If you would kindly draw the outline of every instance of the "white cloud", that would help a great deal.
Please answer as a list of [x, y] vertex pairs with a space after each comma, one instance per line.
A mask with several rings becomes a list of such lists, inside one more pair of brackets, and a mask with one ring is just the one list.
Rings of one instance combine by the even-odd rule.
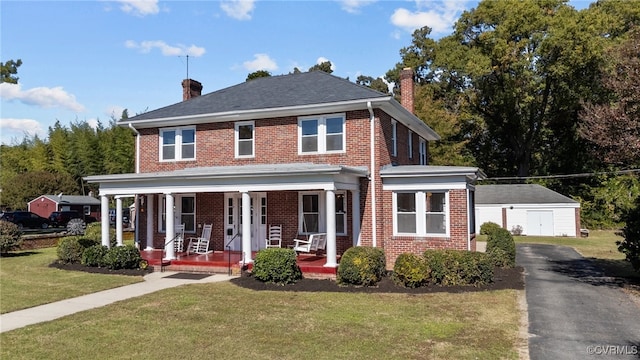
[[159, 13], [158, 0], [115, 0], [121, 4], [120, 8], [123, 12], [139, 16], [153, 15]]
[[222, 1], [220, 5], [221, 9], [230, 17], [239, 20], [250, 20], [255, 6], [255, 0], [229, 0], [227, 1]]
[[109, 122], [112, 119], [120, 120], [122, 116], [122, 114], [125, 109], [124, 107], [116, 105], [111, 105], [105, 110], [105, 114], [109, 117]]
[[341, 8], [345, 11], [352, 14], [359, 13], [361, 8], [376, 2], [378, 0], [339, 0], [340, 5], [341, 3]]
[[133, 40], [127, 40], [125, 43], [125, 47], [138, 50], [142, 53], [149, 53], [155, 48], [159, 49], [164, 56], [181, 56], [186, 55], [198, 57], [202, 56], [206, 52], [205, 48], [196, 46], [194, 45], [186, 46], [182, 44], [178, 44], [174, 46], [169, 45], [163, 41], [159, 40], [137, 42]]
[[432, 30], [432, 34], [443, 34], [451, 32], [453, 25], [461, 13], [468, 8], [466, 0], [437, 1], [417, 0], [415, 12], [404, 8], [399, 8], [395, 10], [391, 17], [392, 24], [401, 28], [410, 33], [417, 29], [428, 25]]
[[243, 67], [247, 70], [252, 72], [260, 70], [273, 71], [278, 69], [277, 63], [266, 54], [254, 54], [254, 60], [244, 62]]
[[0, 83], [0, 98], [10, 101], [17, 100], [25, 104], [38, 106], [44, 108], [62, 107], [75, 112], [81, 112], [85, 110], [83, 105], [77, 102], [75, 96], [66, 92], [62, 87], [46, 88], [48, 87], [38, 87], [22, 91], [21, 84]]
[[45, 137], [46, 133], [38, 121], [31, 119], [2, 118], [0, 121], [0, 133], [2, 133], [2, 137], [1, 142], [10, 146], [13, 141], [20, 142], [25, 136], [32, 137], [37, 134], [41, 138]]

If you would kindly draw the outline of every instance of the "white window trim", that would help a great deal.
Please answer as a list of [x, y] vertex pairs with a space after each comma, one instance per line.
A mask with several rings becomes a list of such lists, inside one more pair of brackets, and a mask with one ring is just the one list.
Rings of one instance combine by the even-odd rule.
[[[336, 114], [329, 114], [317, 116], [299, 117], [298, 120], [298, 155], [312, 155], [323, 154], [346, 153], [346, 117], [344, 113], [338, 113]], [[332, 150], [330, 151], [326, 150], [326, 138], [327, 140], [326, 122], [328, 118], [342, 117], [342, 150]], [[318, 120], [317, 147], [317, 151], [302, 152], [302, 121], [315, 120]]]
[[[244, 121], [242, 122], [236, 122], [234, 126], [234, 152], [235, 158], [254, 158], [256, 150], [255, 147], [255, 121]], [[239, 127], [247, 125], [252, 126], [252, 136], [251, 140], [252, 146], [252, 155], [239, 155], [239, 141], [240, 143], [239, 134]], [[247, 141], [246, 139], [242, 141]]]
[[[185, 229], [185, 233], [195, 234], [197, 230], [197, 204], [197, 198], [195, 192], [194, 194], [184, 194], [174, 195], [174, 205], [175, 209], [174, 212], [174, 216], [177, 214], [182, 214], [181, 208], [182, 204], [181, 198], [185, 197], [194, 197], [194, 226], [196, 229], [190, 230]], [[162, 194], [159, 198], [158, 205], [158, 220], [157, 218], [158, 232], [161, 233], [166, 233], [166, 230], [162, 228], [162, 217], [164, 213], [164, 207], [166, 195]], [[179, 226], [179, 221], [174, 224]]]
[[392, 139], [391, 137], [392, 145], [392, 153], [391, 155], [395, 157], [397, 156], [397, 122], [396, 120], [392, 120], [391, 122], [392, 130]]
[[427, 161], [426, 152], [427, 143], [425, 139], [421, 138], [420, 137], [419, 144], [419, 149], [420, 165], [427, 165]]
[[[162, 162], [191, 161], [196, 160], [197, 146], [197, 134], [195, 126], [184, 126], [186, 127], [181, 127], [163, 128], [159, 129], [159, 161]], [[182, 158], [182, 130], [194, 130], [194, 154], [193, 158]], [[174, 159], [163, 159], [163, 153], [164, 149], [163, 142], [163, 134], [169, 131], [175, 131], [176, 133]]]
[[[326, 192], [310, 191], [306, 191], [302, 192], [299, 192], [298, 211], [298, 217], [299, 221], [298, 232], [299, 234], [308, 235], [314, 232], [305, 232], [302, 219], [303, 219], [303, 195], [314, 195], [318, 196], [318, 213], [319, 211], [318, 222], [319, 232], [326, 232]], [[344, 232], [338, 232], [336, 228], [336, 235], [342, 236], [346, 236], [348, 232], [348, 209], [347, 190], [336, 190], [334, 196], [340, 194], [344, 196], [344, 213], [340, 213], [344, 218]], [[336, 209], [336, 215], [338, 214]]]
[[412, 159], [413, 157], [413, 134], [412, 130], [408, 130], [408, 155], [409, 159]]
[[[393, 213], [393, 230], [394, 236], [434, 237], [450, 237], [450, 206], [449, 191], [443, 191], [394, 191], [392, 199]], [[445, 193], [445, 203], [443, 211], [444, 211], [446, 225], [444, 234], [440, 233], [427, 233], [426, 228], [426, 192], [437, 193]], [[398, 232], [397, 215], [397, 193], [411, 193], [415, 194], [414, 201], [416, 201], [416, 233], [402, 233]]]
[[[335, 191], [335, 195], [343, 195], [343, 206], [344, 212], [339, 214], [343, 216], [344, 226], [344, 231], [342, 232], [338, 232], [336, 228], [336, 235], [339, 235], [343, 236], [347, 235], [348, 219], [348, 211], [347, 204], [348, 206], [347, 196], [347, 192], [343, 190], [338, 190], [340, 191]], [[336, 217], [338, 214], [336, 209], [336, 211]], [[337, 206], [337, 201], [336, 204]]]

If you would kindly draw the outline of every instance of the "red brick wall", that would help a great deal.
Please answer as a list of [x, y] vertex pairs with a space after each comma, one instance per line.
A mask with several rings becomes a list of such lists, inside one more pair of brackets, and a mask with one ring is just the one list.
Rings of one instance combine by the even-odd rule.
[[[429, 237], [393, 236], [393, 222], [392, 191], [385, 191], [384, 196], [385, 200], [383, 213], [381, 217], [387, 226], [383, 229], [383, 238], [386, 239], [384, 248], [386, 256], [387, 268], [392, 269], [396, 258], [401, 254], [409, 252], [417, 254], [421, 254], [427, 249], [446, 249], [467, 250], [467, 243], [469, 231], [468, 226], [468, 222], [466, 214], [468, 201], [467, 202], [466, 190], [449, 190], [449, 210], [450, 232], [449, 237]], [[475, 241], [472, 241], [472, 250], [475, 250]]]
[[234, 122], [196, 125], [196, 160], [190, 161], [159, 162], [159, 129], [141, 129], [140, 149], [143, 149], [140, 158], [140, 172], [169, 171], [192, 167], [227, 166], [258, 164], [287, 163], [295, 163], [300, 162], [338, 164], [357, 166], [369, 166], [369, 123], [367, 110], [346, 112], [346, 153], [334, 154], [306, 155], [298, 155], [298, 117], [259, 119], [255, 121], [255, 158], [248, 158], [236, 159], [234, 152]]

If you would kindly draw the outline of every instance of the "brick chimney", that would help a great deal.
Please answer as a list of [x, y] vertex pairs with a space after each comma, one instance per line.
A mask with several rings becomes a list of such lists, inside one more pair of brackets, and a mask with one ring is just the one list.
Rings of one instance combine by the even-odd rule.
[[183, 101], [189, 100], [189, 99], [201, 96], [202, 91], [203, 87], [201, 83], [195, 80], [190, 79], [186, 79], [182, 81], [183, 93]]
[[404, 68], [400, 73], [400, 85], [401, 101], [401, 105], [406, 108], [409, 112], [414, 113], [414, 71], [410, 68]]

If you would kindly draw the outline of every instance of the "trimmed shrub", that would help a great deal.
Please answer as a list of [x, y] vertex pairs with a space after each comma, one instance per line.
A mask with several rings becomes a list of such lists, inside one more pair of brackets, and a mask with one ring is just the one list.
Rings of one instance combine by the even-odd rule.
[[85, 249], [85, 247], [80, 244], [79, 240], [80, 238], [76, 236], [68, 236], [60, 239], [57, 247], [56, 251], [59, 261], [66, 263], [78, 263], [82, 260], [82, 255]]
[[296, 262], [296, 254], [294, 250], [282, 248], [269, 248], [261, 250], [257, 254], [253, 265], [252, 274], [256, 279], [264, 282], [280, 284], [293, 284], [302, 277], [302, 273]]
[[8, 221], [0, 220], [0, 253], [6, 253], [9, 251], [19, 248], [21, 244], [21, 231], [17, 225]]
[[480, 230], [480, 235], [488, 235], [498, 229], [499, 229], [503, 228], [501, 226], [493, 222], [486, 222], [481, 225]]
[[449, 286], [471, 285], [477, 286], [486, 284], [492, 282], [494, 271], [494, 267], [489, 257], [484, 253], [455, 250], [426, 250], [423, 255], [426, 265], [431, 271], [430, 283], [438, 285]]
[[486, 253], [488, 254], [494, 265], [505, 268], [509, 268], [515, 266], [516, 254], [515, 242], [510, 232], [502, 228], [496, 230], [489, 234], [487, 241]]
[[424, 286], [428, 283], [430, 276], [430, 270], [423, 258], [411, 253], [405, 253], [398, 256], [395, 262], [393, 272], [393, 280], [398, 284], [411, 288], [415, 288]]
[[[100, 244], [102, 243], [101, 222], [95, 222], [86, 225], [86, 228], [84, 234], [84, 238], [88, 238], [96, 240]], [[110, 247], [112, 248], [116, 246], [116, 236], [114, 228], [110, 228], [109, 231]]]
[[105, 266], [105, 256], [109, 249], [103, 245], [97, 244], [92, 246], [85, 249], [83, 253], [81, 262], [83, 265], [95, 267], [101, 267]]
[[348, 284], [366, 286], [372, 286], [378, 283], [386, 273], [386, 262], [385, 255], [382, 249], [378, 248], [357, 246], [347, 249], [341, 258], [337, 273], [337, 282], [340, 284]]
[[104, 257], [104, 264], [109, 268], [114, 270], [121, 269], [138, 269], [142, 260], [139, 250], [135, 246], [131, 245], [126, 245], [122, 246], [111, 247], [107, 252]]

